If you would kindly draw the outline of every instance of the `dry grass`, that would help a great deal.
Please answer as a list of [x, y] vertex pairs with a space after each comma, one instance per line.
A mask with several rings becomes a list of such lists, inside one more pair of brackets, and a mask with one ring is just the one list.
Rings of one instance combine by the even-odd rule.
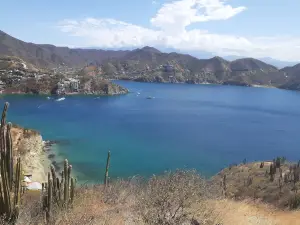
[[214, 213], [222, 217], [222, 225], [296, 225], [300, 224], [300, 211], [284, 211], [276, 208], [272, 206], [251, 200], [238, 201], [228, 200], [223, 199], [223, 200], [214, 201], [210, 201], [206, 204], [212, 204], [214, 209]]
[[[154, 176], [148, 180], [136, 177], [126, 180], [117, 180], [113, 182], [105, 189], [103, 185], [87, 186], [82, 186], [76, 190], [76, 198], [72, 207], [68, 210], [54, 209], [52, 213], [52, 220], [51, 224], [71, 224], [112, 225], [130, 225], [157, 224], [166, 225], [191, 224], [191, 221], [209, 225], [216, 225], [216, 218], [212, 207], [204, 203], [215, 196], [208, 188], [206, 181], [201, 178], [195, 171], [177, 171], [165, 173], [160, 176]], [[45, 224], [44, 217], [44, 213], [41, 209], [40, 195], [36, 192], [27, 192], [22, 199], [23, 204], [20, 213], [19, 219], [17, 224], [21, 225], [26, 224]], [[197, 204], [197, 209], [192, 208]]]
[[[214, 182], [219, 185], [221, 181], [223, 176], [226, 175], [227, 196], [234, 199], [238, 200], [249, 199], [254, 199], [271, 204], [282, 209], [289, 207], [289, 200], [295, 196], [294, 187], [294, 183], [290, 181], [286, 183], [281, 179], [282, 186], [280, 189], [280, 174], [278, 168], [274, 177], [274, 181], [271, 182], [269, 172], [271, 162], [264, 162], [264, 167], [260, 169], [260, 162], [254, 162], [256, 163], [251, 163], [234, 166], [225, 169], [213, 178]], [[282, 174], [288, 174], [290, 170], [291, 163], [286, 163], [281, 166]], [[298, 191], [300, 188], [300, 182], [297, 182], [295, 186]], [[251, 182], [247, 181], [251, 180]]]
[[[53, 221], [49, 224], [82, 225], [198, 225], [292, 225], [299, 224], [300, 212], [294, 211], [283, 211], [262, 203], [248, 200], [238, 201], [220, 198], [219, 190], [203, 179], [194, 171], [176, 171], [174, 172], [167, 172], [160, 176], [154, 176], [148, 180], [138, 177], [134, 177], [127, 180], [116, 180], [111, 183], [105, 189], [103, 185], [87, 186], [82, 186], [76, 190], [76, 198], [72, 207], [67, 210], [62, 210], [56, 207], [52, 213]], [[44, 218], [44, 213], [41, 209], [40, 193], [35, 191], [29, 191], [22, 197], [22, 207], [17, 225], [39, 225], [46, 224]]]

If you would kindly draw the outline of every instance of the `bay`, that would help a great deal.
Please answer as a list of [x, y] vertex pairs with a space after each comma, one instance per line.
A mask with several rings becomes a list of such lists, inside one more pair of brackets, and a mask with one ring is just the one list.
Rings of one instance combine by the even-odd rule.
[[[249, 161], [272, 159], [277, 156], [284, 156], [293, 161], [300, 159], [300, 93], [296, 92], [276, 89], [212, 85], [166, 84], [140, 83], [123, 81], [115, 81], [131, 90], [128, 95], [104, 97], [90, 96], [68, 96], [62, 101], [56, 101], [45, 96], [5, 95], [0, 100], [2, 105], [7, 100], [10, 104], [8, 120], [25, 127], [40, 130], [44, 140], [59, 140], [63, 142], [57, 146], [58, 161], [68, 157], [80, 181], [98, 182], [103, 180], [107, 150], [112, 152], [110, 174], [111, 178], [138, 175], [148, 176], [168, 170], [179, 168], [195, 168], [206, 176], [210, 176], [232, 163], [239, 163], [245, 158]], [[149, 95], [154, 98], [148, 100]]]

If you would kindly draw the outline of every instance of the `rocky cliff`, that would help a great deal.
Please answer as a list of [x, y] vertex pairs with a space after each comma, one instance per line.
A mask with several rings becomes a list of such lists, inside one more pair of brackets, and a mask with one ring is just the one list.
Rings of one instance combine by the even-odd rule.
[[84, 94], [106, 95], [115, 95], [124, 94], [128, 93], [128, 89], [124, 88], [119, 85], [113, 83], [109, 81], [102, 79], [98, 77], [93, 77], [93, 78], [82, 84], [82, 85], [81, 89]]
[[11, 131], [12, 132], [12, 136], [14, 155], [15, 156], [21, 155], [22, 159], [22, 164], [24, 175], [32, 175], [33, 181], [44, 181], [46, 177], [46, 169], [49, 162], [44, 155], [44, 143], [42, 137], [40, 133], [34, 130], [23, 128], [14, 124]]

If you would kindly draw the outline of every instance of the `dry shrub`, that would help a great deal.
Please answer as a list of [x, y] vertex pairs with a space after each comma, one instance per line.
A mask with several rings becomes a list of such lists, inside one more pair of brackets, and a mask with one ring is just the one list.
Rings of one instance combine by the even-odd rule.
[[[139, 177], [134, 177], [126, 180], [118, 179], [110, 183], [106, 188], [102, 185], [86, 186], [82, 186], [76, 190], [74, 202], [71, 208], [62, 210], [63, 209], [53, 207], [51, 225], [61, 224], [96, 225], [135, 225], [150, 224], [169, 225], [196, 224], [197, 220], [202, 225], [217, 225], [212, 218], [214, 209], [206, 204], [207, 199], [212, 197], [212, 187], [194, 171], [183, 171], [179, 170], [174, 172], [167, 172], [160, 176], [154, 176], [147, 180]], [[18, 224], [38, 225], [45, 224], [44, 213], [41, 209], [41, 203], [38, 196], [34, 196], [33, 201], [25, 201], [21, 209]]]
[[195, 170], [185, 171], [179, 170], [175, 172], [167, 172], [161, 176], [154, 176], [146, 183], [144, 188], [142, 188], [137, 199], [136, 210], [145, 224], [177, 225], [189, 222], [194, 213], [190, 210], [192, 205], [202, 201], [208, 197], [208, 194], [205, 180], [203, 180]]
[[106, 188], [102, 188], [103, 192], [103, 196], [102, 198], [104, 202], [104, 203], [111, 204], [122, 204], [134, 201], [136, 193], [138, 193], [142, 187], [144, 180], [142, 177], [134, 176], [134, 177], [124, 180], [126, 179], [118, 179], [109, 184]]

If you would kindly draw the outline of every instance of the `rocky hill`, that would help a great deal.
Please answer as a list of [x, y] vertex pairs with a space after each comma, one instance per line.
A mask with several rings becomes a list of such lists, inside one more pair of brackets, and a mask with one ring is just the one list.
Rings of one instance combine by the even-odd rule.
[[[83, 76], [77, 75], [74, 77], [66, 73], [56, 72], [56, 73], [48, 69], [40, 69], [29, 63], [15, 56], [0, 56], [0, 93], [14, 93], [47, 94], [47, 95], [54, 94], [74, 94], [78, 93], [83, 94], [110, 95], [123, 94], [128, 93], [128, 90], [98, 76]], [[72, 70], [71, 73], [75, 73]]]
[[103, 50], [83, 49], [72, 49], [65, 47], [58, 47], [51, 45], [40, 45], [31, 43], [27, 43], [17, 39], [9, 35], [2, 31], [0, 31], [0, 55], [16, 56], [22, 59], [27, 62], [39, 67], [56, 67], [60, 65], [66, 65], [72, 67], [81, 67], [91, 62], [96, 63], [100, 63], [104, 59], [117, 57], [122, 56], [127, 53], [124, 51], [107, 51]]
[[110, 60], [104, 60], [101, 65], [94, 70], [96, 73], [108, 78], [123, 79], [128, 79], [138, 81], [148, 82], [197, 83], [232, 84], [236, 85], [249, 86], [260, 85], [265, 86], [278, 87], [288, 82], [288, 78], [283, 71], [279, 70], [275, 67], [253, 58], [247, 58], [236, 60], [231, 62], [219, 57], [214, 57], [210, 59], [198, 59], [189, 55], [173, 53], [163, 53], [149, 47], [135, 50], [118, 59]]
[[154, 48], [148, 46], [130, 51], [121, 51], [86, 49], [72, 49], [65, 47], [58, 47], [51, 45], [43, 45], [23, 42], [1, 31], [0, 32], [0, 56], [3, 55], [19, 57], [25, 62], [30, 64], [38, 68], [55, 68], [68, 67], [81, 69], [80, 75], [86, 75], [93, 76], [98, 75], [103, 78], [112, 79], [126, 79], [144, 82], [201, 83], [209, 83], [229, 85], [256, 86], [264, 86], [275, 87], [294, 90], [300, 90], [300, 64], [291, 67], [287, 67], [280, 70], [274, 66], [252, 58], [245, 58], [232, 61], [228, 61], [220, 57], [214, 57], [210, 59], [199, 59], [186, 54], [170, 53], [164, 53]]
[[300, 90], [300, 64], [296, 64], [295, 66], [290, 67], [286, 67], [280, 70], [282, 72], [284, 72], [285, 76], [289, 77], [288, 78], [288, 82], [285, 83], [280, 86], [280, 88], [292, 90]]
[[232, 165], [218, 173], [212, 180], [218, 185], [220, 184], [226, 197], [237, 200], [242, 200], [252, 198], [272, 205], [284, 209], [297, 209], [300, 205], [300, 197], [298, 191], [300, 187], [300, 161], [297, 165], [286, 161], [284, 157], [280, 157], [272, 161], [268, 161], [247, 163], [243, 163], [239, 165]]

